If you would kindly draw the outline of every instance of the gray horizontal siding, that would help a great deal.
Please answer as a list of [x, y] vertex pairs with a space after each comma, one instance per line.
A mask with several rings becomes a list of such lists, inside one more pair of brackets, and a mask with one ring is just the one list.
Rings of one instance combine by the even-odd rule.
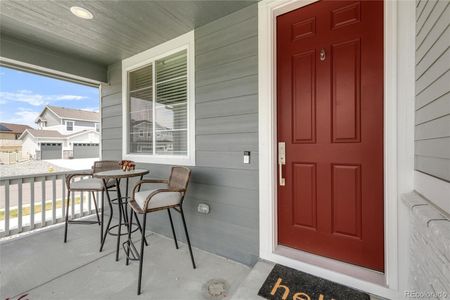
[[416, 111], [415, 122], [416, 125], [424, 123], [430, 120], [433, 120], [446, 115], [450, 114], [450, 93], [448, 93], [440, 97], [432, 102], [432, 105], [427, 105]]
[[196, 104], [196, 115], [197, 119], [200, 119], [212, 117], [220, 117], [225, 116], [246, 114], [257, 113], [257, 94], [253, 94], [255, 95], [240, 96], [232, 98], [222, 99], [200, 103]]
[[445, 0], [433, 1], [421, 0], [416, 7], [416, 94], [415, 106], [416, 108], [415, 123], [415, 169], [446, 181], [450, 181], [450, 2]]
[[[192, 241], [195, 246], [242, 262], [250, 265], [256, 262], [258, 254], [258, 146], [257, 115], [258, 111], [257, 82], [257, 6], [253, 5], [196, 29], [195, 35], [196, 61], [196, 166], [192, 168], [193, 172], [185, 204], [186, 216]], [[121, 72], [120, 63], [116, 63], [108, 69], [109, 84], [102, 86], [102, 123], [103, 159], [122, 159], [122, 137]], [[167, 213], [153, 213], [148, 221], [151, 229], [157, 232], [171, 236]], [[140, 167], [148, 168], [151, 172], [149, 177], [168, 177], [170, 167], [165, 165], [141, 164]], [[209, 215], [201, 215], [196, 212], [197, 203], [208, 203], [212, 209]], [[243, 151], [252, 151], [251, 164], [243, 164]], [[183, 239], [182, 229], [177, 215], [175, 221], [179, 238]]]
[[248, 114], [246, 115], [241, 115], [221, 117], [214, 117], [202, 119], [198, 119], [196, 124], [196, 128], [197, 134], [211, 134], [215, 133], [217, 134], [224, 133], [222, 134], [231, 133], [256, 133], [258, 126], [258, 118], [257, 114]]
[[227, 134], [208, 134], [198, 135], [196, 138], [196, 147], [197, 151], [226, 151], [230, 152], [243, 151], [258, 151], [258, 141], [257, 136], [253, 133], [229, 133]]
[[253, 88], [257, 84], [258, 80], [258, 75], [250, 75], [252, 76], [238, 77], [238, 78], [209, 85], [200, 87], [197, 88], [196, 102], [199, 103], [209, 101], [224, 99], [234, 98], [242, 96], [252, 95], [256, 94]]

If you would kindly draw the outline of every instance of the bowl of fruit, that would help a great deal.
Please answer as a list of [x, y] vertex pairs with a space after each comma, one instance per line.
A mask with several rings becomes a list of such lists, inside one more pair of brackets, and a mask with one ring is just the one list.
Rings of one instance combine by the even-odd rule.
[[134, 162], [129, 160], [122, 160], [120, 164], [123, 171], [128, 171], [135, 170], [135, 166], [136, 166]]

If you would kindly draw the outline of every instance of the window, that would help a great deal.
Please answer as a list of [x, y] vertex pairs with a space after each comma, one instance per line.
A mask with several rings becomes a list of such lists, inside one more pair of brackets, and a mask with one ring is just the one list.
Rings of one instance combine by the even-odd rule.
[[73, 131], [74, 126], [74, 122], [72, 121], [66, 121], [66, 130], [69, 131]]
[[100, 123], [95, 123], [95, 130], [96, 132], [100, 132]]
[[124, 109], [124, 157], [130, 159], [141, 162], [152, 162], [156, 163], [193, 165], [195, 161], [194, 100], [194, 67], [193, 58], [194, 52], [193, 31], [173, 40], [146, 51], [123, 61], [123, 73], [124, 95], [123, 99]]

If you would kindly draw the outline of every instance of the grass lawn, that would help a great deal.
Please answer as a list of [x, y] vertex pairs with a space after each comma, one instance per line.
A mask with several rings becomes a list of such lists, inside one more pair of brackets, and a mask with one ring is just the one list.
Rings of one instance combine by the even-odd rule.
[[[30, 205], [22, 208], [22, 216], [26, 216], [30, 215], [31, 209]], [[18, 215], [18, 208], [15, 208], [10, 210], [10, 218], [16, 218]], [[42, 210], [42, 205], [41, 203], [37, 204], [35, 202], [35, 206], [34, 213], [36, 214], [41, 212]], [[53, 203], [51, 202], [46, 202], [45, 207], [45, 211], [51, 211]], [[5, 210], [3, 209], [1, 210], [0, 211], [0, 221], [3, 221], [5, 217]], [[57, 209], [62, 207], [62, 201], [61, 199], [56, 201], [56, 207]], [[75, 204], [80, 204], [81, 200], [81, 198], [76, 196], [75, 200]]]

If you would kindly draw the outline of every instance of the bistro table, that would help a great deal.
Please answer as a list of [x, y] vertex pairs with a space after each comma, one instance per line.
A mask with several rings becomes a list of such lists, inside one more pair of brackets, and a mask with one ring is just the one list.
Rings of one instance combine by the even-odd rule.
[[[143, 176], [149, 173], [149, 171], [144, 169], [138, 169], [127, 171], [121, 169], [117, 169], [113, 170], [105, 171], [94, 173], [93, 176], [97, 178], [101, 178], [106, 189], [108, 181], [112, 180], [116, 181], [117, 200], [119, 208], [119, 224], [110, 227], [113, 215], [113, 210], [112, 201], [108, 193], [106, 193], [110, 209], [110, 214], [107, 226], [102, 239], [100, 251], [101, 252], [103, 248], [104, 243], [108, 234], [112, 235], [117, 236], [116, 257], [116, 261], [118, 261], [119, 257], [120, 239], [121, 235], [126, 235], [131, 228], [128, 229], [127, 205], [129, 197], [128, 194], [129, 179], [135, 177], [140, 177], [140, 180], [142, 180]], [[123, 197], [121, 191], [120, 187], [120, 183], [121, 179], [126, 179], [126, 188], [125, 197]], [[142, 231], [141, 225], [136, 215], [137, 228], [134, 231], [138, 229]], [[121, 229], [122, 225], [127, 227], [127, 231], [121, 234]], [[117, 234], [110, 231], [117, 227]], [[145, 243], [147, 246], [147, 242], [145, 239]]]

